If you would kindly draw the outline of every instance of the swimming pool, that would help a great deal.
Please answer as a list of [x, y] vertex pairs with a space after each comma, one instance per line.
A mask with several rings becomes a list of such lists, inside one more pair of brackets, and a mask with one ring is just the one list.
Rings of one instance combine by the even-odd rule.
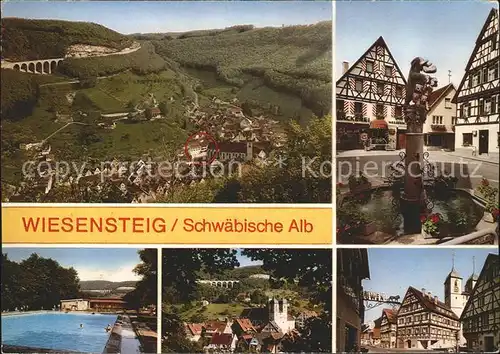
[[[105, 329], [109, 323], [112, 327], [118, 316], [114, 315], [62, 313], [48, 313], [27, 314], [7, 316], [1, 316], [1, 324], [2, 344], [40, 348], [62, 350], [97, 353], [102, 353], [109, 336]], [[80, 328], [80, 324], [83, 324], [83, 328]]]

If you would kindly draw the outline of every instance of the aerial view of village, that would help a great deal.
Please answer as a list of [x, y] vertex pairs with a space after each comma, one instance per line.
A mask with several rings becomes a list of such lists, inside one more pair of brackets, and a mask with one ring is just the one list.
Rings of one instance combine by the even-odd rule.
[[2, 56], [1, 61], [2, 199], [9, 202], [176, 203], [186, 202], [331, 203], [332, 9], [328, 2], [64, 2], [40, 3], [2, 3]]
[[120, 353], [124, 354], [157, 353], [157, 275], [158, 249], [110, 248], [19, 248], [4, 247], [2, 251], [1, 316], [1, 348], [3, 353]]
[[404, 352], [500, 352], [500, 267], [498, 249], [486, 248], [455, 249], [451, 248], [417, 249], [392, 248], [360, 249], [350, 248], [337, 250], [337, 333], [336, 338], [337, 352], [371, 352], [375, 353]]
[[265, 352], [269, 353], [304, 352], [332, 352], [332, 249], [254, 249], [202, 248], [162, 249], [162, 352], [195, 353]]
[[[339, 2], [336, 7], [336, 94], [335, 101], [337, 242], [345, 244], [453, 245], [466, 244], [498, 244], [499, 196], [499, 148], [500, 78], [499, 19], [498, 2]], [[412, 14], [412, 20], [407, 22], [408, 14]]]

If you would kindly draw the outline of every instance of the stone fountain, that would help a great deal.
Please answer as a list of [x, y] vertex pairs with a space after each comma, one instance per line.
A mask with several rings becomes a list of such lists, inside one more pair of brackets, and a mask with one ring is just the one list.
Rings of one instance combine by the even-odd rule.
[[424, 143], [423, 125], [425, 121], [429, 109], [428, 104], [428, 98], [437, 84], [437, 79], [426, 74], [436, 73], [437, 69], [432, 63], [420, 57], [418, 57], [412, 60], [406, 87], [405, 110], [405, 121], [407, 125], [405, 159], [404, 188], [401, 198], [401, 209], [404, 219], [404, 229], [406, 234], [415, 234], [421, 232], [421, 226], [420, 215], [427, 212], [429, 203], [425, 190], [423, 177], [426, 168], [423, 163], [424, 153], [423, 149]]
[[[423, 125], [429, 110], [428, 99], [437, 83], [437, 78], [430, 76], [438, 70], [431, 62], [420, 57], [412, 60], [406, 87], [406, 96], [404, 104], [405, 119], [407, 127], [405, 152], [400, 152], [400, 161], [393, 165], [391, 175], [385, 184], [359, 191], [344, 193], [340, 199], [340, 204], [337, 210], [337, 232], [340, 238], [340, 243], [369, 243], [373, 244], [397, 242], [418, 244], [442, 242], [475, 232], [485, 208], [466, 191], [446, 182], [446, 174], [442, 169], [439, 177], [434, 176], [434, 167], [428, 161], [429, 152], [424, 152], [424, 142]], [[441, 219], [439, 231], [431, 234], [422, 229], [423, 222], [437, 215]]]

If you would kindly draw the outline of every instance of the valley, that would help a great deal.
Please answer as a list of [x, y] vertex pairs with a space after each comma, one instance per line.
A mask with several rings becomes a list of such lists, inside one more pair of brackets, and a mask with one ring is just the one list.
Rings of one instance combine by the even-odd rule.
[[[243, 138], [244, 128], [236, 128], [230, 138], [206, 125], [212, 118], [194, 119], [193, 111], [205, 118], [217, 113], [230, 116], [221, 120], [231, 126], [243, 119], [253, 133], [244, 139], [257, 144], [255, 129], [262, 129], [262, 124], [277, 124], [274, 130], [286, 135], [292, 124], [297, 124], [305, 133], [312, 121], [321, 120], [331, 110], [331, 22], [322, 22], [312, 25], [277, 28], [231, 27], [215, 34], [202, 32], [160, 36], [137, 35], [125, 36], [102, 27], [96, 32], [95, 24], [57, 22], [57, 32], [52, 21], [1, 19], [9, 28], [16, 27], [22, 32], [12, 37], [24, 36], [29, 43], [37, 38], [40, 27], [60, 35], [67, 31], [76, 31], [81, 34], [62, 41], [66, 51], [41, 51], [35, 57], [36, 48], [27, 51], [7, 42], [7, 55], [2, 62], [2, 189], [8, 201], [57, 201], [61, 198], [84, 202], [92, 200], [78, 192], [69, 196], [66, 190], [76, 180], [101, 173], [106, 162], [146, 162], [150, 171], [160, 162], [193, 164], [179, 155], [189, 137], [196, 133], [210, 130], [219, 144], [231, 150], [238, 150]], [[109, 178], [97, 178], [91, 187], [98, 190], [103, 184], [120, 197], [102, 197], [100, 201], [123, 202], [146, 202], [184, 198], [185, 186], [206, 178], [179, 181], [157, 178], [154, 183], [131, 185], [130, 176], [137, 180], [137, 170], [131, 170], [118, 182], [109, 183]], [[24, 72], [8, 62], [49, 58], [64, 55], [64, 59], [50, 75]], [[204, 197], [196, 196], [193, 201], [212, 201], [234, 176], [230, 173], [221, 181], [210, 180], [204, 187], [210, 195]], [[79, 173], [67, 174], [62, 178], [46, 177], [58, 172], [57, 163], [77, 164]], [[220, 162], [224, 165], [241, 155], [242, 163], [251, 165], [255, 157], [225, 150]], [[45, 165], [46, 176], [36, 170], [38, 176], [26, 179], [26, 162]], [[269, 159], [278, 144], [270, 132], [262, 142], [268, 146], [261, 154]]]

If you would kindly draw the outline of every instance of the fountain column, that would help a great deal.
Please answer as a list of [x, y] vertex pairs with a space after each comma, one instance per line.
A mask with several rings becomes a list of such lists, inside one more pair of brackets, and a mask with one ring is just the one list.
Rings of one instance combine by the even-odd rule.
[[[423, 125], [426, 113], [414, 106], [408, 106], [405, 111], [407, 128], [406, 141], [405, 171], [404, 188], [402, 196], [402, 211], [404, 218], [404, 228], [406, 234], [416, 234], [421, 232], [421, 224], [420, 217], [422, 210], [425, 206], [425, 195], [423, 185], [422, 169], [424, 140], [423, 137]], [[424, 113], [424, 119], [421, 118]]]
[[424, 144], [423, 131], [423, 125], [426, 119], [428, 108], [427, 99], [431, 92], [433, 87], [437, 86], [437, 80], [423, 73], [436, 73], [436, 67], [422, 58], [418, 57], [412, 60], [406, 87], [405, 112], [405, 121], [407, 125], [405, 165], [404, 190], [401, 199], [401, 209], [404, 220], [404, 230], [405, 234], [420, 234], [422, 225], [420, 219], [421, 214], [426, 208], [426, 198], [423, 180], [423, 148]]

